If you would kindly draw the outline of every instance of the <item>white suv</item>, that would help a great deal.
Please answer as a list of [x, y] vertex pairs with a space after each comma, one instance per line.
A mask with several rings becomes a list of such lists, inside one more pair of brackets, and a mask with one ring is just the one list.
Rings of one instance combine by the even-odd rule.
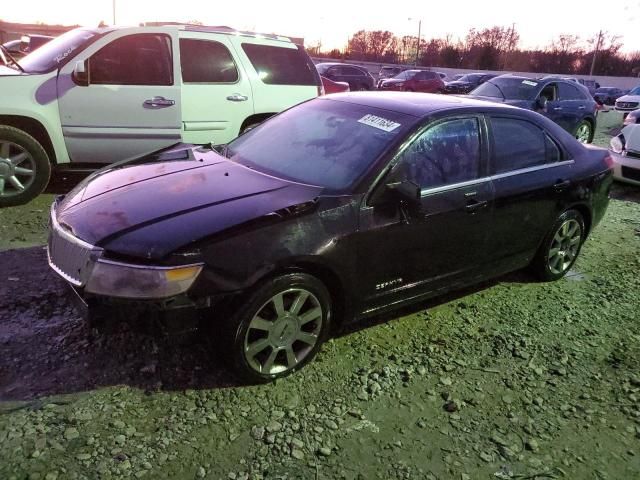
[[20, 61], [0, 68], [0, 207], [25, 203], [40, 193], [47, 185], [52, 167], [59, 169], [109, 163], [138, 157], [179, 142], [225, 144], [248, 128], [285, 109], [322, 93], [321, 81], [313, 63], [304, 50], [286, 37], [239, 32], [229, 28], [184, 25], [151, 27], [75, 29], [48, 43]]

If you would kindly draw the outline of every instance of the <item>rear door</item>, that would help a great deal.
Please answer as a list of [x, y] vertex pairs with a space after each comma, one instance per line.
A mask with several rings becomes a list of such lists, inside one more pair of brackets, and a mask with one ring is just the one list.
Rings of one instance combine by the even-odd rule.
[[[181, 141], [181, 94], [179, 82], [179, 64], [174, 52], [177, 47], [177, 34], [158, 29], [145, 28], [143, 33], [137, 33], [127, 30], [115, 32], [97, 41], [61, 69], [57, 83], [58, 105], [66, 146], [72, 160], [77, 162], [108, 163], [140, 156]], [[89, 86], [79, 86], [72, 78], [73, 69], [78, 62], [85, 63], [89, 81]]]
[[254, 113], [254, 96], [248, 74], [236, 61], [232, 53], [233, 48], [230, 43], [227, 35], [219, 35], [214, 37], [210, 34], [195, 32], [182, 32], [179, 42], [183, 103], [182, 116], [184, 141], [201, 145], [207, 143], [222, 144], [227, 143], [238, 135], [244, 121]]
[[491, 257], [495, 261], [531, 257], [559, 214], [570, 187], [574, 162], [568, 158], [555, 141], [537, 125], [521, 118], [502, 116], [492, 116], [489, 121], [491, 142], [490, 168], [495, 195], [491, 233], [489, 241]]
[[574, 132], [584, 117], [587, 111], [585, 95], [580, 92], [579, 88], [567, 82], [558, 82], [559, 92], [559, 98], [563, 111], [563, 116], [567, 126], [565, 128], [570, 132]]

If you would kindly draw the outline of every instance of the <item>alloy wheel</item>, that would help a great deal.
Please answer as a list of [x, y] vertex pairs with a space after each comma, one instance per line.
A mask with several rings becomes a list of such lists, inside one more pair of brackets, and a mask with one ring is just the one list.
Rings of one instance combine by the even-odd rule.
[[551, 243], [551, 247], [548, 254], [548, 266], [551, 272], [555, 275], [562, 274], [568, 270], [577, 256], [582, 237], [582, 229], [579, 222], [574, 219], [568, 219], [560, 225], [553, 238]]
[[585, 122], [581, 124], [580, 125], [576, 132], [576, 136], [575, 136], [578, 141], [582, 143], [588, 143], [590, 139], [591, 133], [591, 128], [589, 124]]
[[6, 141], [0, 141], [0, 197], [12, 197], [20, 194], [30, 187], [34, 180], [36, 175], [36, 163], [33, 157], [21, 146], [15, 143]]
[[316, 296], [308, 290], [301, 288], [294, 288], [277, 293], [261, 306], [251, 320], [247, 329], [244, 342], [244, 353], [246, 361], [251, 368], [259, 373], [268, 375], [279, 374], [293, 369], [309, 355], [319, 341], [324, 314], [321, 304]]

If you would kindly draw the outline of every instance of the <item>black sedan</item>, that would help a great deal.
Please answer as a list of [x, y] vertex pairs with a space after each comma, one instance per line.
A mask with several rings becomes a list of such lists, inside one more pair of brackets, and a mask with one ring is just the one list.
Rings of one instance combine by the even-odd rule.
[[467, 94], [480, 85], [497, 76], [493, 74], [477, 73], [462, 75], [459, 79], [449, 82], [445, 84], [444, 93], [449, 94]]
[[147, 158], [113, 165], [91, 176], [52, 206], [48, 251], [51, 266], [94, 308], [105, 303], [161, 309], [197, 307], [238, 373], [255, 382], [287, 375], [310, 361], [332, 330], [350, 321], [404, 305], [528, 266], [543, 280], [558, 280], [571, 268], [585, 239], [605, 214], [612, 177], [607, 151], [583, 146], [553, 122], [533, 112], [512, 107], [442, 95], [379, 92], [375, 94], [339, 94], [309, 101], [275, 116], [227, 145], [220, 153], [210, 148], [180, 145]]
[[375, 87], [375, 81], [367, 69], [361, 66], [339, 63], [332, 63], [328, 62], [316, 64], [316, 68], [321, 76], [328, 78], [333, 81], [338, 82], [344, 82], [348, 83], [351, 91], [362, 91], [373, 90]]
[[597, 89], [593, 95], [595, 101], [600, 104], [613, 106], [618, 98], [626, 94], [627, 92], [618, 88], [614, 87], [602, 87]]
[[586, 88], [574, 82], [550, 77], [542, 79], [534, 79], [513, 75], [502, 75], [486, 82], [471, 92], [469, 96], [476, 99], [503, 103], [536, 111], [546, 116], [562, 127], [577, 138], [582, 143], [591, 143], [595, 132], [598, 107]]

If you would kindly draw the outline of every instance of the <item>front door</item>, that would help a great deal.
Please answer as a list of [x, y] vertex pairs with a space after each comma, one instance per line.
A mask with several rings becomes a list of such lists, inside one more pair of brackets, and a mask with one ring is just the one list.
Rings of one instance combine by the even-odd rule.
[[[60, 70], [57, 85], [59, 110], [66, 146], [71, 159], [76, 162], [108, 163], [137, 157], [181, 141], [181, 95], [173, 49], [177, 39], [168, 34], [149, 29], [142, 33], [131, 34], [117, 32], [97, 41]], [[88, 86], [82, 86], [72, 78], [74, 67], [79, 63], [84, 63], [87, 72]]]
[[361, 213], [361, 243], [359, 251], [360, 271], [367, 272], [361, 294], [369, 308], [376, 308], [408, 297], [419, 296], [473, 281], [475, 268], [484, 262], [487, 238], [491, 220], [492, 185], [485, 173], [486, 146], [481, 134], [481, 119], [476, 117], [458, 117], [444, 120], [430, 126], [398, 156], [396, 165], [384, 183], [410, 180], [421, 187], [420, 208], [409, 208], [392, 201], [375, 207], [365, 206]]

